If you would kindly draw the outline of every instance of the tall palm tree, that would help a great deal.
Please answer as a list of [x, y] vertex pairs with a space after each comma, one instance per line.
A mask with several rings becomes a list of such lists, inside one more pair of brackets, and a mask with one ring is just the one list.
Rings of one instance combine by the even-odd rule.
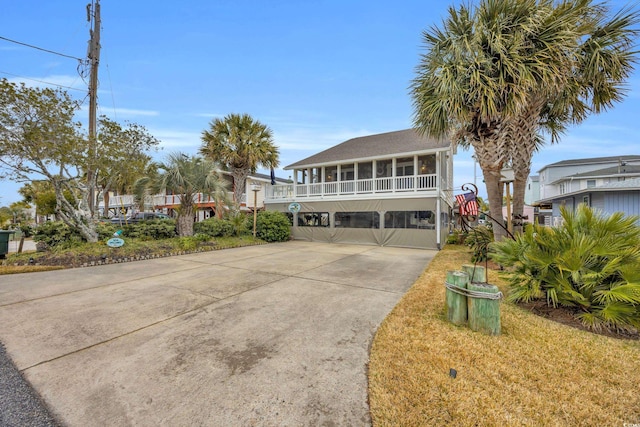
[[[500, 181], [502, 168], [508, 160], [508, 142], [503, 129], [506, 125], [505, 117], [513, 116], [518, 112], [525, 98], [534, 85], [533, 73], [540, 75], [547, 71], [535, 58], [531, 58], [531, 66], [522, 70], [517, 67], [519, 53], [515, 44], [516, 33], [514, 29], [534, 20], [536, 1], [530, 0], [497, 2], [488, 0], [484, 2], [475, 10], [465, 5], [458, 8], [450, 7], [442, 29], [435, 27], [423, 33], [426, 50], [417, 68], [417, 77], [413, 80], [411, 88], [414, 106], [414, 125], [420, 131], [435, 137], [449, 137], [452, 143], [474, 148], [476, 158], [482, 170], [492, 217], [502, 223], [502, 187]], [[500, 227], [494, 227], [497, 240], [504, 235]]]
[[265, 125], [254, 119], [247, 114], [230, 114], [222, 119], [216, 118], [210, 124], [209, 130], [203, 131], [202, 136], [203, 145], [200, 149], [200, 153], [211, 160], [219, 162], [227, 167], [233, 177], [234, 183], [233, 193], [235, 203], [239, 205], [246, 186], [246, 180], [249, 174], [255, 172], [257, 167], [274, 168], [279, 165], [279, 150], [273, 143], [272, 131]]
[[[636, 58], [633, 44], [638, 31], [633, 28], [639, 21], [637, 13], [625, 8], [608, 19], [608, 9], [602, 5], [589, 6], [580, 11], [583, 17], [571, 30], [577, 41], [574, 53], [557, 64], [559, 71], [565, 78], [562, 85], [546, 87], [542, 86], [536, 91], [530, 93], [524, 108], [511, 124], [510, 128], [511, 152], [510, 156], [514, 171], [514, 214], [522, 215], [526, 182], [530, 171], [532, 155], [544, 144], [541, 133], [550, 135], [551, 143], [557, 142], [567, 125], [580, 123], [591, 113], [600, 113], [623, 99], [625, 93], [624, 84], [631, 74]], [[557, 14], [563, 13], [563, 9], [555, 9], [548, 19], [550, 23], [555, 23]]]
[[179, 236], [193, 236], [193, 227], [196, 210], [196, 197], [200, 192], [215, 199], [217, 209], [225, 203], [227, 191], [226, 184], [217, 171], [217, 164], [199, 157], [186, 155], [182, 153], [172, 153], [168, 157], [166, 162], [159, 165], [159, 170], [157, 174], [138, 179], [135, 185], [135, 192], [138, 198], [148, 193], [155, 194], [166, 191], [170, 191], [180, 195], [180, 205], [178, 209], [177, 230]]
[[[417, 129], [433, 136], [448, 136], [455, 143], [473, 147], [485, 179], [491, 214], [495, 218], [502, 220], [502, 186], [499, 172], [507, 162], [514, 167], [516, 182], [517, 213], [522, 213], [524, 183], [529, 173], [531, 157], [541, 142], [540, 131], [550, 131], [553, 142], [568, 124], [580, 122], [590, 110], [595, 112], [614, 101], [620, 84], [628, 75], [632, 61], [629, 41], [634, 34], [628, 26], [636, 21], [633, 13], [624, 12], [609, 22], [605, 20], [607, 9], [604, 4], [593, 5], [591, 0], [483, 0], [475, 9], [465, 6], [450, 9], [442, 30], [435, 27], [424, 34], [427, 53], [422, 56], [412, 87], [415, 111], [414, 123]], [[496, 226], [496, 240], [505, 234]], [[607, 49], [597, 49], [599, 43], [607, 43]], [[604, 67], [612, 67], [609, 71], [595, 72]], [[620, 37], [611, 35], [612, 31], [624, 34]], [[617, 60], [622, 62], [619, 67], [613, 67]], [[620, 48], [624, 54], [616, 58]]]

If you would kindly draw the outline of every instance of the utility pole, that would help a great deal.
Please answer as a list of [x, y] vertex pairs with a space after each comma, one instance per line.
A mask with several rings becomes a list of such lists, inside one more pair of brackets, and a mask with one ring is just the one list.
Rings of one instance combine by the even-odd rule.
[[92, 10], [92, 4], [87, 5], [87, 20], [93, 24], [90, 27], [90, 37], [88, 53], [88, 58], [90, 65], [89, 100], [89, 155], [87, 171], [87, 180], [89, 188], [88, 203], [92, 217], [95, 213], [95, 198], [96, 200], [95, 188], [97, 145], [96, 129], [97, 127], [97, 99], [98, 77], [98, 70], [100, 54], [100, 31], [101, 25], [99, 0], [96, 0]]

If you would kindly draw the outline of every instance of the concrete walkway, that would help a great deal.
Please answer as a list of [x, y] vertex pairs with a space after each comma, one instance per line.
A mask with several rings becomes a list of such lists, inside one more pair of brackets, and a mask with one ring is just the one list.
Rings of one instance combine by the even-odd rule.
[[[30, 238], [24, 240], [23, 245], [22, 251], [24, 252], [31, 251], [35, 251], [36, 249], [35, 242]], [[19, 246], [19, 239], [15, 240], [10, 240], [8, 243], [8, 253], [13, 253], [18, 252]]]
[[434, 256], [435, 251], [302, 242], [295, 241], [121, 264], [40, 273], [0, 276], [0, 338], [15, 363], [61, 422], [69, 426], [238, 426], [369, 425], [366, 367], [370, 343], [377, 327]]

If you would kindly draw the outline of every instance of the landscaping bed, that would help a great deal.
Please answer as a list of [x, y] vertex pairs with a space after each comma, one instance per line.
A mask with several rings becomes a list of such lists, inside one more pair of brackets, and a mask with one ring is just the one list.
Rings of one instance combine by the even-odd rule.
[[[571, 323], [567, 310], [551, 312], [538, 306], [521, 306], [501, 301], [502, 334], [498, 336], [490, 336], [471, 331], [467, 326], [454, 326], [445, 319], [445, 284], [446, 270], [458, 270], [470, 260], [471, 252], [464, 246], [447, 245], [436, 257], [381, 325], [372, 344], [369, 368], [369, 399], [373, 425], [393, 425], [414, 426], [435, 425], [475, 426], [480, 425], [618, 425], [640, 423], [640, 394], [636, 391], [640, 380], [640, 341], [621, 335], [616, 337], [600, 335], [577, 328], [577, 323]], [[505, 294], [506, 284], [495, 270], [489, 269], [489, 282], [498, 285]]]
[[177, 238], [157, 240], [150, 240], [128, 239], [124, 246], [117, 248], [108, 247], [104, 242], [92, 243], [85, 243], [72, 248], [37, 252], [32, 251], [19, 254], [10, 254], [0, 267], [0, 274], [5, 274], [40, 271], [64, 268], [74, 268], [135, 261], [200, 252], [261, 244], [265, 244], [265, 241], [248, 236], [218, 238], [207, 241], [198, 241], [194, 239]]

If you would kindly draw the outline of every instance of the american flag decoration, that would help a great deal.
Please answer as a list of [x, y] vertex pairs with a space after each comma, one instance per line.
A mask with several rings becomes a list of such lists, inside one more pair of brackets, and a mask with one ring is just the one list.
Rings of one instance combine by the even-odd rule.
[[478, 214], [479, 208], [475, 193], [471, 191], [469, 192], [454, 196], [459, 206], [459, 211], [460, 215], [471, 216], [477, 216]]

